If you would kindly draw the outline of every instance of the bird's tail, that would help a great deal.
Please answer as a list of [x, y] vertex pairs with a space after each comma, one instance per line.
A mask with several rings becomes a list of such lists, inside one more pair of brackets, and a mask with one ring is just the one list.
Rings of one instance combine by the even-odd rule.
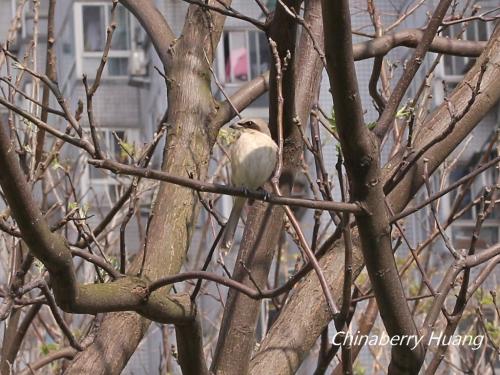
[[234, 205], [232, 209], [228, 220], [224, 228], [224, 231], [222, 237], [222, 241], [220, 247], [221, 250], [227, 252], [230, 250], [233, 243], [234, 237], [242, 210], [245, 204], [246, 198], [241, 197], [237, 197], [234, 202]]

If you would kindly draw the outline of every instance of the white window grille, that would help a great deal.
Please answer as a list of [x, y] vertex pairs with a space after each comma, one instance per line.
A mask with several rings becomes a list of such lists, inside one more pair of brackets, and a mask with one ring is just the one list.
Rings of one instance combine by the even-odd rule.
[[[90, 77], [94, 76], [101, 60], [106, 40], [106, 30], [111, 21], [111, 11], [112, 7], [110, 3], [98, 2], [92, 2], [88, 3], [75, 3], [75, 21], [78, 61], [78, 71], [79, 75], [87, 73]], [[114, 32], [106, 66], [103, 75], [109, 77], [124, 77], [128, 76], [129, 70], [129, 62], [132, 48], [133, 32], [131, 25], [131, 16], [122, 5], [118, 5], [115, 14], [115, 18], [117, 26]]]

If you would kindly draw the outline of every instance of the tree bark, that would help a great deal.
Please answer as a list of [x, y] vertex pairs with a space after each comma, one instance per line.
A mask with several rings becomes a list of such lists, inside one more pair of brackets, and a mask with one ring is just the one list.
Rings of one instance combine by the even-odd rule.
[[[285, 142], [283, 158], [286, 167], [280, 183], [283, 194], [288, 195], [291, 191], [296, 171], [299, 167], [302, 150], [302, 141], [294, 121], [297, 108], [302, 124], [306, 123], [315, 96], [310, 94], [318, 91], [321, 75], [321, 62], [313, 48], [311, 40], [302, 33], [300, 45], [295, 54], [297, 24], [282, 7], [278, 4], [269, 32], [270, 37], [277, 43], [279, 55], [283, 59], [289, 50], [291, 57], [283, 77]], [[229, 290], [218, 341], [211, 369], [218, 374], [247, 374], [251, 355], [255, 345], [255, 331], [261, 303], [233, 290]], [[241, 262], [243, 262], [252, 275], [252, 279], [262, 288], [266, 284], [275, 250], [283, 229], [283, 211], [281, 207], [259, 202], [253, 205], [249, 214], [234, 271], [233, 278], [252, 287], [253, 283]], [[272, 65], [270, 76], [270, 128], [276, 140], [277, 109], [275, 69]], [[305, 15], [306, 21], [316, 20], [319, 9], [319, 1], [309, 1], [306, 7]], [[298, 10], [299, 1], [285, 1], [288, 7]], [[298, 90], [295, 79], [295, 68], [303, 83]], [[319, 30], [314, 23], [312, 27], [315, 33], [321, 35], [321, 23]]]
[[[295, 373], [330, 320], [328, 316], [318, 313], [327, 309], [319, 283], [314, 273], [309, 273], [305, 279], [297, 285], [287, 304], [268, 334], [262, 342], [258, 351], [251, 361], [250, 374], [262, 374], [264, 370], [268, 373], [291, 374]], [[496, 104], [500, 98], [500, 82], [497, 78], [500, 73], [500, 28], [497, 26], [486, 48], [474, 66], [466, 75], [463, 80], [450, 96], [450, 104], [462, 109], [470, 98], [471, 91], [468, 85], [473, 84], [482, 64], [489, 60], [488, 68], [483, 77], [481, 88], [481, 92], [465, 117], [458, 122], [449, 136], [422, 156], [429, 159], [429, 172], [433, 172]], [[406, 176], [391, 192], [387, 192], [390, 203], [396, 213], [401, 211], [410, 201], [416, 192], [423, 184], [421, 163], [417, 163]], [[447, 129], [451, 122], [446, 103], [443, 103], [432, 113], [417, 133], [415, 151]], [[343, 266], [341, 260], [333, 255], [337, 250], [343, 254], [343, 245], [338, 241], [320, 261], [330, 285], [334, 287], [343, 279], [333, 279], [327, 275], [343, 275]], [[401, 155], [397, 155], [386, 164], [382, 172], [385, 183], [401, 160]], [[354, 244], [360, 240], [353, 231], [353, 252], [359, 254], [360, 248]], [[353, 274], [359, 273], [364, 264], [353, 263]], [[334, 288], [331, 292], [338, 301], [342, 291]]]
[[[212, 96], [210, 86], [210, 71], [206, 59], [214, 60], [214, 47], [218, 42], [225, 17], [210, 13], [210, 23], [208, 13], [197, 6], [190, 6], [181, 36], [175, 40], [171, 38], [173, 34], [158, 10], [147, 1], [122, 1], [151, 31], [150, 35], [164, 65], [168, 81], [167, 141], [164, 149], [162, 170], [180, 176], [191, 173], [195, 179], [205, 180], [211, 149], [215, 141], [214, 130], [208, 125], [216, 112], [216, 103]], [[173, 275], [179, 272], [190, 244], [198, 213], [197, 195], [192, 190], [171, 184], [161, 183], [153, 205], [145, 250], [137, 256], [131, 270], [138, 273], [143, 256], [146, 257], [143, 275], [153, 280], [163, 276]], [[150, 321], [133, 313], [115, 313], [106, 316], [92, 345], [76, 356], [65, 374], [119, 374], [147, 331]], [[169, 291], [167, 286], [161, 293]], [[180, 334], [189, 330], [179, 330]], [[182, 340], [191, 340], [187, 336]], [[188, 349], [192, 346], [182, 345]]]

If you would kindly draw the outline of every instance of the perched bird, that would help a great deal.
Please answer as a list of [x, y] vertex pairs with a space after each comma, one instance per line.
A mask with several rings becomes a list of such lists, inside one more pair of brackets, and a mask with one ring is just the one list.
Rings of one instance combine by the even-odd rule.
[[[262, 186], [271, 176], [274, 170], [276, 164], [278, 147], [271, 137], [269, 129], [267, 124], [263, 119], [243, 119], [229, 127], [236, 129], [240, 129], [241, 133], [239, 137], [232, 146], [230, 153], [231, 163], [231, 182], [234, 187], [243, 187], [250, 190], [254, 190]], [[231, 213], [224, 229], [222, 240], [221, 249], [227, 251], [231, 248], [239, 219], [246, 200], [244, 197], [235, 197], [234, 204]]]

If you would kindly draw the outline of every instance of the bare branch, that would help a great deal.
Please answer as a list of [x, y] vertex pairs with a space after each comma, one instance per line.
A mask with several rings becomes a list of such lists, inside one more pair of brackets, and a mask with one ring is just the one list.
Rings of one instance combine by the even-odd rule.
[[[406, 335], [416, 338], [417, 331], [406, 301], [405, 294], [397, 270], [393, 255], [390, 235], [389, 222], [384, 204], [385, 197], [382, 184], [377, 141], [364, 123], [361, 101], [358, 89], [353, 57], [349, 2], [345, 0], [323, 2], [323, 18], [325, 22], [325, 47], [328, 66], [328, 72], [334, 105], [336, 121], [346, 169], [350, 179], [350, 197], [354, 200], [362, 199], [371, 215], [356, 215], [362, 246], [363, 254], [370, 279], [373, 286], [384, 324], [389, 335]], [[392, 346], [392, 356], [388, 373], [399, 373], [420, 368], [423, 362], [424, 354], [423, 347], [419, 346], [412, 351], [408, 345]], [[326, 23], [326, 19], [338, 21]]]
[[219, 13], [223, 15], [243, 20], [252, 24], [261, 30], [265, 30], [267, 26], [265, 23], [251, 17], [247, 16], [236, 10], [222, 1], [216, 0], [220, 6], [211, 5], [207, 2], [203, 2], [200, 0], [181, 0], [188, 3], [196, 5], [204, 9], [213, 11]]
[[387, 133], [391, 125], [394, 120], [394, 116], [401, 101], [420, 66], [435, 37], [438, 29], [452, 1], [453, 0], [441, 0], [437, 6], [431, 19], [422, 35], [422, 37], [418, 44], [410, 61], [403, 73], [392, 93], [375, 129], [375, 133], [381, 141]]
[[168, 182], [203, 192], [209, 192], [250, 198], [275, 204], [282, 204], [290, 206], [295, 206], [336, 211], [347, 211], [355, 213], [360, 213], [364, 212], [363, 207], [355, 203], [346, 203], [323, 201], [318, 201], [310, 199], [303, 199], [278, 196], [264, 192], [255, 191], [223, 185], [208, 183], [185, 177], [175, 176], [165, 172], [132, 166], [120, 163], [110, 160], [100, 160], [90, 159], [89, 163], [99, 168], [107, 169], [118, 174], [123, 174], [136, 176]]

